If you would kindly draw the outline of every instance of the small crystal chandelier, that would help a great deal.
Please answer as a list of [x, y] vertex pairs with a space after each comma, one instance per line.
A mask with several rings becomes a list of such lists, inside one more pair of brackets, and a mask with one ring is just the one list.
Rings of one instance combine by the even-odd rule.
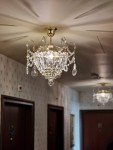
[[29, 72], [29, 68], [31, 68], [31, 75], [36, 77], [38, 74], [39, 71], [45, 78], [46, 79], [48, 79], [48, 83], [50, 87], [51, 86], [54, 84], [54, 79], [58, 78], [61, 76], [62, 72], [63, 71], [67, 72], [68, 71], [68, 67], [70, 64], [74, 64], [73, 65], [72, 75], [75, 76], [77, 72], [75, 60], [75, 51], [76, 47], [74, 43], [73, 46], [73, 51], [71, 52], [69, 48], [69, 45], [64, 37], [63, 39], [62, 37], [61, 42], [61, 47], [57, 46], [52, 43], [52, 38], [55, 34], [55, 31], [58, 29], [52, 27], [47, 29], [47, 35], [49, 36], [50, 40], [49, 44], [47, 44], [47, 41], [45, 37], [42, 38], [41, 44], [37, 49], [34, 43], [34, 41], [31, 41], [33, 45], [31, 51], [29, 43], [26, 44], [27, 48], [27, 62], [26, 71], [27, 75]]
[[105, 88], [105, 83], [100, 84], [103, 86], [101, 87], [97, 90], [92, 91], [94, 92], [93, 95], [93, 101], [95, 102], [96, 101], [101, 104], [104, 105], [110, 101], [113, 101], [113, 97], [112, 90], [106, 87]]

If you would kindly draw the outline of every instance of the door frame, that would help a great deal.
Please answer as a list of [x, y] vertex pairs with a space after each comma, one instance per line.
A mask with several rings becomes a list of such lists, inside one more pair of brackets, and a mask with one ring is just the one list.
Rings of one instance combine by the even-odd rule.
[[81, 138], [80, 142], [81, 148], [79, 149], [83, 150], [83, 146], [84, 140], [83, 142], [84, 138], [84, 130], [83, 117], [84, 113], [89, 112], [112, 112], [113, 114], [113, 110], [111, 109], [105, 109], [97, 110], [91, 109], [93, 110], [80, 110], [80, 140]]
[[62, 123], [63, 121], [62, 127], [63, 128], [62, 131], [63, 136], [62, 134], [63, 140], [63, 149], [61, 150], [64, 150], [64, 107], [50, 104], [48, 104], [47, 107], [47, 150], [49, 149], [48, 144], [49, 139], [48, 141], [49, 137], [49, 131], [48, 133], [49, 129], [49, 110], [52, 110], [50, 109], [58, 111], [62, 111]]
[[33, 101], [20, 98], [9, 96], [5, 95], [1, 95], [1, 117], [0, 132], [0, 146], [1, 150], [2, 150], [2, 140], [3, 130], [3, 126], [2, 121], [3, 123], [3, 112], [5, 105], [5, 103], [14, 104], [26, 106], [28, 106], [32, 107], [32, 117], [34, 121], [33, 121], [32, 125], [33, 131], [32, 132], [32, 136], [33, 148], [34, 150], [34, 130], [35, 118], [34, 113], [35, 115], [35, 102]]

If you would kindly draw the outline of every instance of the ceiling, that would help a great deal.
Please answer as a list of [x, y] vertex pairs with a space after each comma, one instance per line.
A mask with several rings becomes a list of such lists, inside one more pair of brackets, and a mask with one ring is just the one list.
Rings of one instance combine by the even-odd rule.
[[58, 29], [53, 40], [55, 44], [59, 44], [60, 38], [63, 36], [65, 36], [69, 42], [75, 42], [77, 47], [76, 52], [76, 63], [78, 72], [76, 77], [72, 77], [71, 72], [72, 67], [70, 67], [68, 72], [63, 74], [59, 81], [72, 87], [80, 90], [96, 86], [100, 83], [104, 82], [111, 87], [113, 84], [113, 23], [113, 0], [51, 0], [10, 0], [0, 0], [0, 53], [5, 55], [21, 63], [26, 64], [26, 49], [25, 45], [28, 40], [33, 40], [39, 44], [41, 40], [42, 36], [46, 35], [46, 28], [50, 26], [54, 26], [58, 28]]

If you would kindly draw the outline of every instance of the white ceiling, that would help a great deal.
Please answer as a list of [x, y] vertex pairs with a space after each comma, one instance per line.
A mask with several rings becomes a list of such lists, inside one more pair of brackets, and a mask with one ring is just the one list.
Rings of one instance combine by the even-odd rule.
[[[113, 85], [113, 24], [113, 0], [31, 0], [0, 0], [0, 53], [8, 56], [24, 64], [26, 63], [26, 49], [25, 45], [28, 40], [33, 40], [39, 44], [41, 40], [42, 36], [46, 35], [46, 28], [50, 26], [54, 26], [58, 28], [58, 29], [53, 40], [55, 44], [58, 44], [62, 36], [65, 36], [69, 42], [75, 42], [77, 46], [76, 55], [76, 61], [77, 65], [78, 73], [76, 77], [71, 77], [71, 66], [68, 73], [63, 73], [62, 77], [58, 80], [61, 82], [75, 88], [80, 89], [97, 85], [97, 83], [106, 82], [109, 86]], [[97, 80], [92, 78], [91, 73], [97, 73], [101, 78]]]

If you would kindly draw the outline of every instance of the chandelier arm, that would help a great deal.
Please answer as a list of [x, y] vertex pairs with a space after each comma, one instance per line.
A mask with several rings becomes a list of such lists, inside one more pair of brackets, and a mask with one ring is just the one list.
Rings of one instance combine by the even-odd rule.
[[33, 40], [29, 40], [26, 45], [28, 51], [29, 48], [30, 50], [29, 46], [30, 44], [29, 43], [31, 42], [33, 46], [33, 47], [32, 51], [35, 52], [36, 51], [35, 46], [35, 42]]
[[27, 59], [27, 62], [26, 73], [29, 74], [29, 67], [32, 67], [33, 65], [33, 61], [34, 63], [33, 58], [33, 54], [28, 48], [27, 53], [27, 57], [26, 55]]
[[41, 40], [41, 43], [43, 46], [46, 45], [46, 41], [47, 37], [43, 36]]
[[72, 53], [69, 49], [68, 47], [67, 50], [67, 51], [69, 54], [71, 56], [75, 54], [75, 50], [74, 49]]
[[63, 50], [64, 49], [58, 46], [54, 46], [58, 49], [58, 51], [62, 52]]
[[74, 56], [75, 52], [72, 52], [68, 54], [71, 56], [69, 57]]

